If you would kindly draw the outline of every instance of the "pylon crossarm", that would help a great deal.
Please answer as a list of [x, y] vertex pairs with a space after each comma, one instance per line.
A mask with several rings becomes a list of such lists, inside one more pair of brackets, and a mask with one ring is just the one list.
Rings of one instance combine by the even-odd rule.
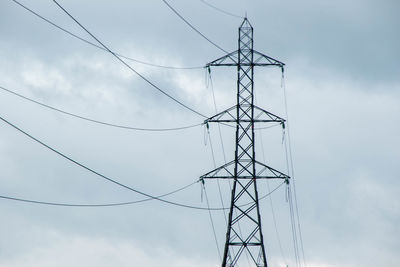
[[251, 160], [242, 160], [237, 163], [242, 167], [241, 168], [235, 177], [234, 173], [234, 169], [235, 161], [232, 161], [225, 164], [201, 176], [200, 179], [208, 179], [212, 178], [217, 179], [253, 179], [251, 178], [260, 179], [289, 179], [291, 177], [275, 169], [257, 161], [255, 161], [256, 167], [259, 170], [254, 178], [249, 169], [251, 165]]
[[[230, 171], [229, 167], [234, 165], [235, 162], [233, 161], [230, 162], [225, 164], [205, 174], [200, 177], [200, 179], [217, 178], [233, 178], [234, 176], [233, 169], [231, 170]], [[224, 172], [220, 175], [217, 175], [222, 171]]]
[[284, 63], [277, 60], [273, 58], [263, 54], [255, 50], [253, 50], [254, 56], [253, 61], [253, 65], [256, 66], [277, 66], [281, 68], [282, 68], [286, 65]]
[[238, 59], [238, 52], [237, 50], [235, 51], [230, 53], [215, 60], [211, 62], [206, 64], [206, 67], [215, 66], [236, 66], [238, 65], [237, 61], [238, 63], [237, 57]]
[[[255, 161], [257, 168], [257, 165], [261, 167], [261, 169], [257, 174], [256, 179], [263, 178], [272, 179], [276, 178], [285, 179], [290, 179], [290, 176], [287, 175], [275, 169], [257, 161]], [[262, 175], [263, 171], [264, 172], [267, 171], [271, 174], [269, 175]]]
[[254, 122], [275, 122], [284, 123], [286, 120], [266, 110], [254, 105], [254, 111], [255, 113], [258, 112], [256, 116], [255, 114], [255, 118]]
[[[236, 111], [236, 105], [234, 106], [229, 108], [209, 118], [204, 121], [205, 124], [209, 122], [237, 122], [236, 115], [231, 113], [234, 111]], [[227, 115], [228, 119], [220, 119], [225, 116], [223, 115]]]
[[[286, 122], [286, 120], [274, 114], [259, 107], [254, 105], [254, 110], [255, 114], [254, 119], [248, 118], [250, 119], [246, 119], [242, 118], [249, 112], [245, 112], [251, 109], [251, 104], [241, 104], [239, 108], [243, 111], [240, 118], [239, 117], [239, 122], [249, 122], [258, 123], [262, 122], [266, 123], [271, 122], [277, 122], [282, 123]], [[237, 104], [209, 118], [204, 121], [205, 124], [211, 122], [226, 122], [224, 123], [233, 122], [238, 122], [236, 116]]]
[[[242, 50], [241, 51], [242, 55], [246, 58], [253, 52], [254, 58], [253, 56], [253, 61], [252, 63], [249, 59], [248, 61], [243, 61], [240, 66], [276, 66], [282, 68], [286, 65], [284, 63], [266, 55], [259, 52], [255, 50], [247, 49], [248, 50], [244, 49]], [[215, 66], [237, 66], [238, 62], [237, 57], [238, 51], [234, 51], [209, 63], [206, 64], [206, 67]]]

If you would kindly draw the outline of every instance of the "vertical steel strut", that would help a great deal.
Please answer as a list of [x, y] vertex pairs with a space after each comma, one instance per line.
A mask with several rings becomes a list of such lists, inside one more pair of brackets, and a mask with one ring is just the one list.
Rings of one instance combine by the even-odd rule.
[[213, 122], [236, 123], [236, 147], [234, 160], [202, 176], [201, 179], [214, 178], [220, 179], [225, 178], [234, 180], [231, 195], [231, 200], [222, 267], [242, 265], [243, 252], [247, 253], [253, 265], [267, 267], [267, 261], [261, 225], [261, 220], [257, 187], [257, 179], [290, 179], [288, 176], [256, 160], [254, 123], [261, 122], [277, 122], [284, 125], [285, 120], [273, 114], [254, 105], [254, 66], [278, 66], [283, 70], [284, 63], [253, 50], [253, 28], [246, 17], [239, 28], [238, 50], [207, 64], [207, 67], [216, 66], [237, 66], [237, 101], [236, 105], [206, 120], [204, 123]]

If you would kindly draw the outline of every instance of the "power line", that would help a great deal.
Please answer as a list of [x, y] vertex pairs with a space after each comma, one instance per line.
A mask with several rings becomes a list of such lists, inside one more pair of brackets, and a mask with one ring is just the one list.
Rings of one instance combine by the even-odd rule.
[[[271, 209], [272, 217], [274, 225], [275, 231], [281, 255], [285, 263], [286, 262], [287, 264], [287, 260], [285, 254], [284, 254], [282, 245], [278, 229], [274, 206], [273, 203], [272, 197], [270, 194], [269, 198], [269, 202]], [[263, 139], [262, 132], [259, 130], [257, 130], [259, 134], [260, 140], [261, 149], [262, 153], [263, 162], [266, 162], [266, 157], [265, 152]], [[270, 191], [270, 185], [268, 179], [266, 182], [268, 191]], [[256, 93], [254, 93], [254, 99], [257, 106], [257, 100]]]
[[36, 104], [54, 111], [70, 116], [83, 120], [98, 124], [124, 129], [130, 130], [143, 131], [157, 132], [172, 131], [187, 129], [199, 126], [203, 124], [204, 123], [199, 123], [185, 126], [170, 128], [146, 128], [136, 127], [125, 125], [121, 125], [102, 121], [93, 119], [79, 115], [69, 112], [62, 110], [35, 100], [28, 97], [6, 88], [0, 85], [0, 89], [4, 91], [14, 95], [18, 97]]
[[141, 74], [128, 64], [115, 53], [111, 50], [96, 37], [85, 27], [74, 17], [63, 7], [55, 0], [52, 1], [63, 11], [74, 21], [85, 31], [94, 39], [105, 49], [110, 53], [124, 65], [141, 78], [157, 90], [169, 98], [183, 107], [198, 115], [202, 117], [206, 118], [208, 117], [204, 115], [185, 104], [168, 93], [163, 90], [152, 82], [147, 78]]
[[[57, 150], [48, 145], [24, 131], [15, 125], [4, 118], [0, 116], [0, 120], [1, 120], [7, 124], [23, 134], [41, 145], [55, 153], [74, 164], [94, 174], [99, 177], [117, 185], [124, 188], [151, 199], [160, 201], [161, 202], [175, 206], [199, 210], [220, 210], [224, 208], [207, 208], [203, 207], [184, 204], [163, 199], [159, 197], [151, 195], [124, 184], [105, 175], [77, 161]], [[282, 184], [281, 184], [264, 197], [265, 197], [277, 190]]]
[[[211, 74], [211, 68], [209, 67], [207, 68], [208, 72], [208, 76], [206, 76], [209, 80], [209, 84], [211, 88], [212, 96], [214, 107], [215, 114], [218, 114], [218, 110], [217, 107], [215, 94], [213, 82]], [[221, 131], [220, 123], [216, 124], [218, 125], [219, 138], [221, 143], [222, 152], [225, 165], [227, 163], [225, 149]], [[229, 180], [229, 184], [230, 186], [230, 182]]]
[[[57, 150], [53, 148], [36, 138], [21, 129], [7, 120], [0, 116], [0, 120], [1, 120], [15, 129], [22, 133], [26, 136], [60, 156], [78, 166], [106, 180], [119, 186], [149, 198], [163, 202], [169, 204], [176, 206], [194, 209], [203, 210], [209, 210], [206, 208], [195, 206], [188, 205], [170, 201], [148, 194], [117, 181], [107, 176], [102, 174], [87, 166], [77, 161]], [[219, 208], [215, 208], [215, 210], [219, 210]]]
[[199, 1], [212, 8], [220, 12], [230, 16], [242, 19], [245, 17], [238, 15], [237, 15], [222, 9], [215, 6], [209, 3], [204, 0], [199, 0]]
[[[140, 203], [151, 200], [154, 200], [151, 198], [147, 198], [139, 200], [134, 201], [122, 202], [113, 203], [99, 204], [82, 204], [64, 203], [56, 202], [42, 201], [22, 198], [12, 197], [10, 196], [0, 195], [0, 198], [4, 199], [9, 200], [34, 204], [47, 205], [52, 206], [73, 207], [105, 207], [122, 206], [135, 204]], [[180, 191], [182, 191], [187, 188], [199, 182], [199, 180], [196, 181], [191, 183], [183, 187], [177, 189], [168, 193], [157, 196], [159, 198], [171, 195]]]
[[294, 249], [296, 262], [297, 266], [301, 266], [299, 251], [298, 245], [297, 230], [295, 223], [295, 220], [293, 208], [292, 194], [291, 189], [289, 184], [288, 186], [288, 195], [289, 207], [291, 224], [293, 240]]
[[[222, 260], [222, 258], [221, 254], [217, 237], [216, 232], [212, 215], [210, 208], [208, 211], [213, 234], [216, 246], [216, 247], [220, 260]], [[209, 204], [208, 196], [206, 190], [205, 185], [203, 182], [202, 184], [204, 191], [207, 205], [208, 209], [210, 207]]]
[[[289, 203], [289, 211], [291, 226], [293, 243], [293, 247], [295, 256], [295, 260], [296, 264], [298, 267], [301, 265], [299, 251], [298, 240], [297, 235], [297, 231], [295, 219], [293, 209], [292, 193], [291, 184], [287, 184], [287, 200]], [[286, 167], [288, 172], [293, 178], [293, 173], [291, 173], [291, 168], [290, 170], [289, 163], [288, 153], [287, 142], [285, 138], [284, 141], [285, 153]]]
[[[295, 206], [297, 221], [297, 223], [299, 234], [300, 243], [303, 260], [305, 267], [307, 266], [305, 257], [303, 241], [299, 215], [298, 207], [297, 196], [295, 181], [294, 167], [292, 153], [291, 142], [289, 126], [289, 123], [287, 123], [287, 128], [288, 128], [287, 132], [289, 151], [290, 164], [292, 173], [293, 181], [293, 189], [295, 202]], [[282, 68], [282, 84], [284, 95], [284, 100], [286, 117], [289, 122], [289, 120], [287, 102], [286, 91], [286, 87], [284, 73]], [[286, 145], [286, 140], [285, 142], [285, 147]]]
[[[23, 8], [37, 17], [64, 32], [75, 38], [80, 40], [92, 46], [102, 50], [108, 52], [108, 50], [79, 36], [64, 28], [60, 26], [48, 19], [36, 12], [16, 0], [11, 0]], [[200, 69], [205, 67], [203, 66], [181, 67], [175, 66], [170, 66], [151, 63], [125, 56], [116, 52], [113, 52], [117, 55], [122, 58], [141, 64], [149, 66], [167, 69], [174, 69], [178, 70], [191, 69]]]
[[[212, 143], [212, 141], [208, 126], [207, 124], [207, 133], [210, 145], [210, 146], [214, 168], [217, 168], [214, 151]], [[218, 189], [220, 201], [223, 208], [224, 208], [223, 213], [224, 219], [227, 226], [227, 219], [224, 210], [225, 210], [225, 206], [223, 200], [221, 188], [219, 181], [218, 179], [217, 181]], [[205, 187], [204, 188], [205, 190]], [[207, 195], [206, 196], [207, 198]], [[208, 202], [208, 199], [207, 200]]]
[[183, 21], [192, 29], [206, 40], [220, 50], [227, 54], [227, 58], [228, 56], [233, 62], [237, 62], [236, 61], [229, 52], [228, 52], [220, 46], [214, 42], [206, 36], [195, 27], [187, 20], [174, 8], [165, 0], [161, 0], [180, 18]]
[[[206, 40], [213, 45], [222, 51], [228, 54], [230, 53], [228, 52], [220, 46], [211, 40], [202, 33], [188, 21], [175, 9], [165, 0], [161, 0], [179, 17], [182, 20], [191, 28]], [[54, 1], [56, 0], [52, 0]]]

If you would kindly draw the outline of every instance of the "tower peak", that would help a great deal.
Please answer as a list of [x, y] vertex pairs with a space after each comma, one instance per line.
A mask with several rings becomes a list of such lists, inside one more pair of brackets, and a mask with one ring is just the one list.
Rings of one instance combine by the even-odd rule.
[[243, 21], [240, 26], [239, 28], [253, 28], [249, 21], [247, 17], [247, 13], [246, 15], [243, 20]]

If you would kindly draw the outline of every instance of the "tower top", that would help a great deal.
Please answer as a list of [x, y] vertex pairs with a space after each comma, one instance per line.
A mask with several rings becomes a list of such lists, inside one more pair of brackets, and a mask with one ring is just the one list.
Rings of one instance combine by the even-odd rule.
[[253, 29], [253, 28], [246, 16], [241, 24], [239, 28], [241, 29], [244, 28], [249, 28]]

